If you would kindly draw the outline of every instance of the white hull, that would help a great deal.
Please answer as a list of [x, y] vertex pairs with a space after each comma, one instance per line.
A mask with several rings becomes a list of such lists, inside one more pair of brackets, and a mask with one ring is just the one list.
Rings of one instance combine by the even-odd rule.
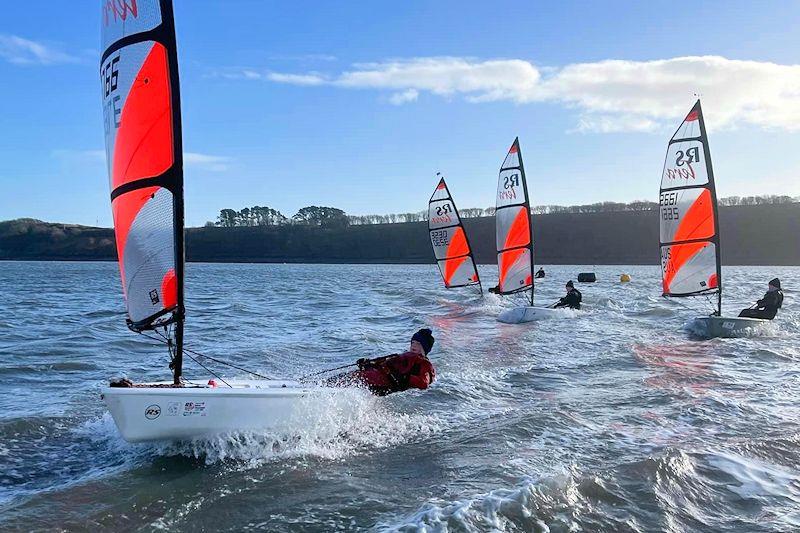
[[709, 316], [695, 319], [695, 321], [701, 328], [705, 328], [706, 335], [711, 338], [716, 337], [732, 337], [743, 336], [748, 331], [768, 323], [768, 320], [752, 318]]
[[528, 306], [510, 309], [502, 312], [497, 318], [499, 322], [515, 324], [542, 320], [555, 319], [561, 319], [575, 316], [578, 311], [567, 308], [558, 308], [534, 307]]
[[228, 380], [233, 389], [222, 384], [216, 387], [205, 386], [174, 388], [153, 388], [141, 387], [127, 388], [107, 387], [103, 388], [101, 397], [105, 402], [123, 438], [129, 442], [193, 439], [233, 432], [280, 429], [288, 427], [302, 416], [303, 399], [317, 395], [330, 394], [336, 389], [317, 387], [290, 381], [247, 380], [237, 381]]

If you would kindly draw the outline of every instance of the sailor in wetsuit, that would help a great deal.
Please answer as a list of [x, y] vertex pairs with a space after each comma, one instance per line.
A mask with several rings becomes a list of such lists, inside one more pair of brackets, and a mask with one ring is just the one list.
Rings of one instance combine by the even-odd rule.
[[568, 307], [572, 309], [580, 309], [581, 307], [582, 296], [581, 292], [574, 288], [573, 280], [569, 280], [565, 285], [567, 293], [565, 297], [561, 298], [554, 306], [556, 308]]
[[358, 385], [366, 386], [373, 393], [381, 396], [406, 390], [410, 388], [425, 389], [435, 380], [435, 370], [427, 356], [434, 344], [434, 338], [430, 329], [425, 328], [420, 330], [412, 336], [410, 349], [406, 352], [373, 359], [361, 359], [357, 360], [358, 370], [329, 379], [330, 384], [339, 386]]
[[738, 317], [767, 319], [771, 320], [775, 317], [778, 311], [782, 306], [784, 296], [781, 289], [780, 279], [774, 278], [768, 283], [768, 290], [762, 299], [758, 300], [755, 306], [741, 311]]
[[535, 278], [540, 279], [538, 278], [543, 278], [547, 275], [546, 274], [543, 268], [541, 266], [540, 269], [536, 272], [535, 277]]

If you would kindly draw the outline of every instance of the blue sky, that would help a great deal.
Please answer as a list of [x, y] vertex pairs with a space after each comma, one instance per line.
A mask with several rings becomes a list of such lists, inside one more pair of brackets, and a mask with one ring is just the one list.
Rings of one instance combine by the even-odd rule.
[[[693, 92], [702, 93], [720, 195], [781, 194], [800, 195], [800, 4], [793, 2], [349, 2], [345, 3], [175, 0], [183, 109], [187, 224], [197, 226], [214, 219], [221, 208], [268, 204], [290, 216], [302, 205], [338, 206], [353, 214], [422, 211], [441, 171], [460, 207], [492, 205], [496, 173], [510, 143], [519, 135], [534, 204], [568, 204], [656, 198], [667, 139], [694, 101]], [[98, 71], [100, 2], [31, 1], [4, 6], [0, 35], [0, 219], [27, 217], [87, 224], [111, 225], [105, 170]]]

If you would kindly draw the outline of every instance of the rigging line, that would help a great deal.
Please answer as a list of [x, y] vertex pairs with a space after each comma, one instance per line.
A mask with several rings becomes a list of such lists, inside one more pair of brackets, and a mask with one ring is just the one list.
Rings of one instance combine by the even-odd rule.
[[[208, 359], [220, 364], [228, 366], [252, 375], [265, 379], [272, 379], [262, 375], [237, 366], [227, 362], [206, 355], [184, 347], [184, 352]], [[166, 344], [169, 344], [169, 340], [164, 335], [164, 334], [155, 330], [163, 339], [159, 339], [140, 332], [140, 334], [149, 339]], [[210, 370], [205, 366], [198, 362], [195, 358], [190, 355], [189, 357], [199, 365], [227, 384], [220, 376]]]
[[[184, 346], [183, 350], [196, 356], [205, 358], [215, 362], [241, 371], [260, 378], [269, 380], [273, 378], [263, 375], [246, 369], [233, 364], [226, 361], [215, 358], [191, 349], [185, 346]], [[168, 342], [168, 338], [164, 337], [164, 335], [156, 330], [157, 333], [163, 337], [165, 342]]]
[[[146, 334], [140, 331], [140, 334], [149, 339], [159, 342], [166, 343], [170, 352], [170, 356], [174, 357], [172, 353], [173, 348], [170, 340], [165, 337], [163, 333], [162, 333], [157, 330], [153, 330], [159, 335], [163, 338], [159, 339]], [[198, 361], [189, 354], [189, 358], [193, 360], [197, 364], [204, 369], [209, 373], [221, 381], [230, 388], [233, 388], [227, 381], [209, 368]], [[180, 378], [183, 380], [183, 377]]]
[[[226, 380], [219, 375], [217, 374], [209, 368], [204, 365], [196, 359], [189, 354], [187, 354], [189, 358], [193, 360], [196, 363], [207, 371], [221, 381], [230, 388], [233, 388]], [[186, 351], [185, 349], [184, 352]]]
[[669, 298], [668, 296], [664, 295], [662, 297], [676, 303], [680, 306], [693, 312], [697, 313], [701, 313], [704, 311], [700, 311], [694, 308], [683, 303], [680, 299], [674, 298]]

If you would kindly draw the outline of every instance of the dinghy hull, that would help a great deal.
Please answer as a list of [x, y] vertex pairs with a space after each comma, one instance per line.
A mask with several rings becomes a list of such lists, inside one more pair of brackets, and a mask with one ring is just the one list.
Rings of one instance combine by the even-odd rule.
[[752, 318], [734, 317], [709, 316], [695, 319], [696, 323], [704, 330], [709, 338], [721, 337], [723, 338], [744, 336], [749, 331], [768, 323], [769, 321], [761, 319]]
[[544, 320], [574, 317], [576, 313], [575, 310], [564, 308], [555, 309], [551, 308], [525, 306], [527, 307], [520, 307], [507, 310], [501, 313], [496, 319], [500, 322], [514, 324]]
[[234, 432], [280, 429], [297, 420], [303, 399], [316, 394], [332, 393], [333, 389], [320, 388], [289, 381], [229, 381], [233, 387], [188, 386], [179, 388], [159, 387], [105, 387], [101, 394], [123, 438], [129, 442], [179, 440], [199, 438]]

